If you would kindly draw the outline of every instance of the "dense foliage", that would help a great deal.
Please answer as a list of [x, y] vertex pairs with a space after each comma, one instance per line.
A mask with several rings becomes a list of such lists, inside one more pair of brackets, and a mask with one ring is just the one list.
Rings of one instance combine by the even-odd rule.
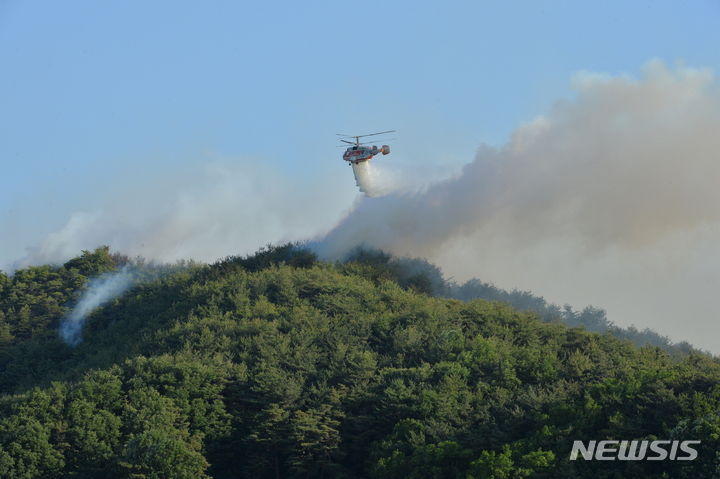
[[[0, 477], [217, 478], [542, 478], [546, 477], [635, 478], [717, 477], [720, 442], [720, 360], [694, 350], [675, 356], [656, 346], [637, 347], [627, 340], [539, 319], [538, 313], [514, 310], [509, 304], [474, 299], [466, 302], [438, 296], [437, 271], [414, 260], [405, 263], [359, 250], [347, 263], [318, 262], [310, 251], [287, 246], [266, 248], [246, 258], [233, 257], [209, 266], [196, 264], [151, 267], [99, 248], [60, 266], [30, 267], [0, 279]], [[570, 461], [573, 440], [639, 439], [701, 439], [695, 461]], [[87, 316], [81, 343], [73, 349], [56, 334], [61, 320], [98, 275], [114, 271], [121, 264], [133, 271], [134, 284], [128, 291]]]

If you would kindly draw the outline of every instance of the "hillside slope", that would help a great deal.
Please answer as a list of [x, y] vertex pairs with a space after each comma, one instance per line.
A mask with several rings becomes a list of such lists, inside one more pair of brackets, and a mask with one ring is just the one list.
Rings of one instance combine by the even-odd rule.
[[[112, 270], [128, 260], [99, 248], [59, 267], [38, 267], [0, 278], [0, 468], [0, 477], [408, 478], [573, 477], [611, 478], [714, 477], [718, 464], [715, 452], [720, 446], [720, 364], [716, 358], [695, 351], [676, 359], [658, 347], [639, 347], [613, 337], [539, 320], [535, 313], [515, 311], [508, 305], [480, 300], [463, 301], [425, 295], [428, 282], [421, 275], [400, 285], [392, 271], [377, 264], [317, 262], [309, 251], [270, 249], [246, 258], [230, 258], [210, 266], [193, 264], [168, 267], [134, 264], [134, 287], [88, 316], [81, 343], [73, 349], [56, 334], [59, 322], [93, 276]], [[701, 440], [695, 461], [570, 461], [573, 440], [643, 439]]]

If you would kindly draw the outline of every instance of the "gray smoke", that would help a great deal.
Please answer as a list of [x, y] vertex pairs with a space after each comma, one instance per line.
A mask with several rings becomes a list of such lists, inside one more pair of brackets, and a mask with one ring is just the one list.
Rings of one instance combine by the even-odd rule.
[[481, 146], [475, 158], [458, 176], [429, 186], [426, 190], [414, 193], [393, 193], [380, 198], [364, 199], [321, 241], [321, 251], [328, 257], [338, 257], [358, 242], [400, 253], [431, 257], [456, 239], [490, 235], [496, 240], [522, 247], [564, 236], [575, 237], [586, 251], [602, 251], [610, 247], [635, 250], [706, 224], [720, 222], [720, 96], [712, 71], [685, 68], [669, 71], [661, 61], [652, 61], [644, 66], [642, 80], [580, 73], [571, 80], [576, 97], [558, 101], [548, 115], [521, 126], [501, 149]]
[[64, 341], [74, 347], [82, 341], [82, 331], [86, 318], [92, 311], [124, 293], [133, 284], [133, 276], [126, 267], [119, 272], [107, 273], [89, 281], [86, 289], [71, 312], [62, 320], [59, 331]]
[[[42, 241], [27, 248], [27, 255], [19, 259], [9, 257], [8, 249], [0, 248], [0, 269], [11, 271], [32, 264], [64, 263], [82, 250], [91, 250], [103, 243], [132, 257], [141, 256], [164, 262], [173, 262], [181, 259], [211, 262], [228, 255], [251, 253], [264, 244], [300, 240], [330, 229], [358, 193], [351, 186], [350, 168], [337, 165], [338, 172], [326, 171], [288, 174], [264, 162], [249, 158], [213, 157], [209, 159], [201, 158], [195, 163], [157, 172], [157, 167], [137, 168], [138, 172], [114, 179], [82, 209], [69, 214], [65, 224], [45, 236]], [[2, 223], [9, 230], [22, 229], [21, 223]], [[341, 163], [341, 159], [334, 157], [328, 162]], [[68, 215], [63, 209], [57, 216]]]

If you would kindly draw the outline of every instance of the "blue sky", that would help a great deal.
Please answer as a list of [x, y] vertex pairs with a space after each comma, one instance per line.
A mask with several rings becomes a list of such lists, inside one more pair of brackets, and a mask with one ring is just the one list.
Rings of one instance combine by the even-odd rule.
[[[7, 270], [28, 261], [59, 261], [99, 244], [167, 260], [190, 256], [207, 262], [231, 254], [248, 254], [266, 243], [307, 238], [326, 232], [361, 202], [352, 175], [342, 160], [335, 133], [360, 134], [396, 129], [391, 155], [383, 158], [392, 174], [424, 184], [450, 176], [472, 161], [481, 143], [502, 148], [520, 126], [551, 110], [560, 98], [572, 99], [571, 79], [579, 70], [637, 79], [648, 61], [659, 58], [671, 69], [680, 65], [720, 72], [720, 3], [699, 0], [691, 2], [562, 1], [350, 2], [179, 2], [0, 1], [0, 268]], [[482, 263], [476, 274], [503, 287], [529, 289], [554, 301], [608, 308], [610, 320], [654, 327], [626, 312], [648, 306], [645, 301], [623, 311], [632, 300], [614, 301], [609, 271], [598, 272], [597, 287], [579, 291], [559, 280], [547, 287], [539, 275], [503, 272], [502, 280], [484, 276]], [[164, 247], [172, 236], [192, 238]], [[152, 234], [146, 232], [161, 222], [167, 226]]]

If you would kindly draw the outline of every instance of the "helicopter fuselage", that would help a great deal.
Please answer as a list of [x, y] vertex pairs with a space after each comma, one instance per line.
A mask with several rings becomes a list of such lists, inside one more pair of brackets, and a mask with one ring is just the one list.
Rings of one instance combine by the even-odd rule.
[[348, 148], [343, 155], [343, 159], [351, 163], [357, 164], [357, 163], [370, 160], [378, 151], [377, 147], [370, 148], [363, 146], [353, 146]]
[[348, 147], [343, 155], [343, 159], [347, 161], [351, 164], [357, 164], [369, 160], [379, 153], [386, 155], [389, 153], [389, 146], [385, 145], [379, 150], [377, 146], [369, 147], [357, 145], [356, 146]]

